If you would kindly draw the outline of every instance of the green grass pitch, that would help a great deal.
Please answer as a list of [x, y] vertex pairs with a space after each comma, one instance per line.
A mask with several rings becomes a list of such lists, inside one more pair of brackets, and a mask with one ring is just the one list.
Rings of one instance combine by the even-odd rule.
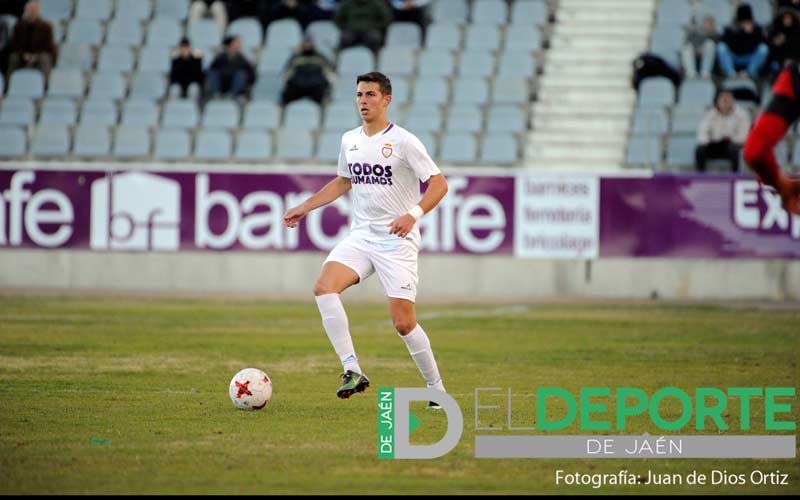
[[[474, 388], [511, 387], [514, 394], [514, 426], [530, 425], [532, 394], [536, 387], [557, 386], [576, 392], [582, 386], [636, 386], [651, 391], [673, 385], [692, 393], [696, 387], [797, 387], [800, 352], [800, 311], [791, 308], [633, 303], [597, 303], [465, 306], [420, 304], [417, 315], [430, 337], [448, 391], [455, 396], [464, 414], [464, 432], [456, 449], [435, 460], [377, 460], [377, 387], [417, 387], [423, 383], [413, 361], [389, 322], [387, 305], [356, 304], [344, 297], [360, 363], [373, 382], [369, 391], [342, 402], [335, 397], [341, 368], [323, 330], [314, 303], [276, 303], [267, 301], [161, 297], [20, 295], [7, 292], [0, 296], [0, 493], [187, 493], [246, 494], [309, 493], [335, 494], [510, 493], [800, 493], [800, 463], [797, 459], [771, 460], [607, 459], [583, 460], [481, 460], [474, 458]], [[644, 485], [605, 487], [555, 485], [555, 470], [586, 473], [613, 473], [623, 469], [639, 474], [721, 470], [748, 474], [755, 469], [789, 473], [789, 486], [664, 486]], [[232, 375], [248, 365], [266, 370], [274, 382], [274, 398], [261, 412], [236, 411], [226, 392]], [[423, 424], [412, 436], [412, 443], [436, 442], [444, 433], [445, 416], [412, 408]], [[753, 434], [764, 433], [763, 403], [753, 404]], [[739, 405], [732, 403], [724, 415], [733, 426], [738, 425]], [[632, 420], [631, 433], [648, 431], [647, 420]], [[506, 416], [487, 413], [481, 418], [501, 423]], [[790, 416], [796, 423], [799, 412], [795, 397]], [[720, 433], [713, 425], [704, 434]], [[666, 405], [665, 415], [678, 411]], [[575, 427], [561, 433], [579, 433]]]

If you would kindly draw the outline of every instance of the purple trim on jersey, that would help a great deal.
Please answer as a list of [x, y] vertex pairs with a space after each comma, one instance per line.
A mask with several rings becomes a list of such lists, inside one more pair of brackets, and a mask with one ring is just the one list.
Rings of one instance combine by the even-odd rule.
[[384, 135], [390, 131], [393, 128], [394, 124], [390, 122], [390, 124], [387, 128], [382, 134], [383, 135]]

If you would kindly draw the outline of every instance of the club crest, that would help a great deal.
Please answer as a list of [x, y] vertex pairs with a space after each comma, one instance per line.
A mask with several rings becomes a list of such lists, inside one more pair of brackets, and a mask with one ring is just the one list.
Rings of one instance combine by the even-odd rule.
[[389, 158], [391, 156], [393, 151], [391, 143], [385, 143], [383, 149], [382, 148], [382, 153], [385, 158]]

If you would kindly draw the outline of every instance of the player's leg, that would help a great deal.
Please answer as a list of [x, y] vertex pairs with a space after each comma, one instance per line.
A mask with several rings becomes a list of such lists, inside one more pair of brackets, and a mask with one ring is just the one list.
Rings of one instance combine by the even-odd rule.
[[323, 326], [330, 341], [343, 366], [343, 383], [336, 392], [339, 398], [347, 398], [354, 393], [364, 391], [370, 384], [359, 365], [349, 329], [349, 322], [339, 294], [369, 275], [372, 271], [371, 264], [358, 250], [352, 241], [345, 240], [333, 250], [324, 264], [314, 288], [315, 299], [322, 318]]
[[396, 330], [405, 343], [420, 372], [425, 380], [428, 388], [433, 388], [445, 392], [444, 387], [428, 336], [421, 326], [417, 323], [414, 304], [411, 300], [401, 298], [389, 297], [390, 314]]

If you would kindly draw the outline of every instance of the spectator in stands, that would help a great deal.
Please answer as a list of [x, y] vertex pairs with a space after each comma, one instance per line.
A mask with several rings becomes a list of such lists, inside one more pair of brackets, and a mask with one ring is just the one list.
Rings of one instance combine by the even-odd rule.
[[387, 4], [382, 0], [342, 0], [335, 13], [335, 21], [341, 31], [340, 49], [358, 45], [365, 45], [376, 54], [382, 45], [384, 32], [392, 20], [392, 14]]
[[762, 28], [754, 22], [751, 8], [749, 4], [743, 3], [738, 6], [734, 25], [726, 27], [721, 40], [717, 45], [717, 56], [721, 69], [726, 77], [732, 77], [736, 75], [737, 70], [745, 70], [747, 75], [753, 80], [757, 79], [760, 71], [767, 61], [769, 55], [769, 51]]
[[228, 14], [226, 5], [221, 0], [194, 0], [190, 6], [189, 17], [189, 25], [198, 20], [208, 16], [212, 17], [220, 27], [221, 32], [224, 32], [228, 23]]
[[714, 16], [709, 15], [704, 17], [700, 26], [694, 25], [687, 29], [686, 42], [681, 52], [682, 63], [686, 78], [693, 79], [697, 78], [699, 69], [700, 77], [704, 79], [710, 79], [715, 60], [716, 45], [719, 38]]
[[317, 5], [319, 6], [321, 13], [321, 20], [331, 20], [334, 18], [335, 12], [338, 6], [339, 0], [318, 0]]
[[303, 41], [300, 47], [287, 63], [283, 76], [285, 83], [282, 95], [282, 102], [284, 106], [294, 100], [308, 97], [320, 104], [328, 93], [335, 70], [334, 66], [330, 61], [317, 51], [313, 41], [307, 37]]
[[25, 67], [39, 69], [47, 80], [57, 57], [57, 48], [54, 38], [52, 25], [40, 16], [40, 6], [38, 1], [31, 1], [25, 5], [23, 16], [16, 24], [10, 43], [10, 49], [8, 75], [17, 69]]
[[431, 0], [391, 0], [391, 4], [394, 21], [409, 22], [417, 23], [424, 30], [429, 21], [428, 7]]
[[324, 13], [318, 5], [316, 0], [281, 0], [274, 5], [272, 19], [292, 18], [296, 19], [304, 30], [312, 21], [324, 19]]
[[750, 127], [750, 118], [747, 112], [736, 105], [733, 94], [726, 90], [720, 90], [715, 97], [715, 106], [707, 112], [699, 125], [697, 133], [698, 145], [695, 153], [696, 167], [699, 172], [705, 172], [707, 159], [726, 159], [730, 161], [733, 172], [738, 172], [740, 153]]
[[225, 50], [214, 59], [207, 73], [206, 77], [208, 88], [208, 95], [212, 98], [230, 94], [237, 97], [244, 95], [255, 80], [255, 73], [252, 65], [244, 56], [241, 51], [241, 39], [236, 36], [227, 36], [223, 42]]
[[778, 12], [771, 25], [768, 31], [768, 38], [771, 66], [770, 68], [772, 72], [777, 73], [782, 69], [787, 61], [800, 59], [800, 15], [796, 10], [789, 8], [785, 8]]
[[777, 10], [781, 10], [785, 8], [791, 8], [800, 11], [800, 0], [777, 0]]
[[193, 48], [188, 38], [183, 37], [177, 49], [173, 51], [170, 73], [170, 89], [172, 94], [175, 89], [179, 89], [181, 98], [186, 98], [191, 88], [193, 96], [198, 98], [204, 83], [204, 77], [202, 65], [202, 52]]

